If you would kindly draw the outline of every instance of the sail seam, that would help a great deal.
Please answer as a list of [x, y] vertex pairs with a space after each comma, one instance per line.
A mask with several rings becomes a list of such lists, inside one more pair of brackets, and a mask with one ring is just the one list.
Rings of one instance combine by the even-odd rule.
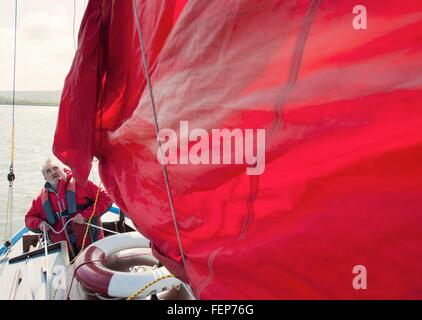
[[[290, 66], [286, 88], [283, 90], [277, 110], [275, 112], [276, 116], [273, 123], [268, 140], [266, 142], [266, 151], [268, 147], [275, 133], [280, 127], [282, 123], [281, 118], [283, 109], [285, 102], [296, 85], [305, 48], [307, 39], [315, 16], [319, 8], [321, 0], [312, 0], [303, 19], [294, 50], [292, 60]], [[239, 238], [239, 240], [243, 240], [246, 236], [249, 227], [252, 222], [255, 215], [254, 206], [256, 200], [258, 196], [259, 186], [259, 179], [251, 176], [250, 184], [251, 186], [246, 205], [248, 213], [243, 225]], [[253, 185], [254, 181], [257, 185]]]

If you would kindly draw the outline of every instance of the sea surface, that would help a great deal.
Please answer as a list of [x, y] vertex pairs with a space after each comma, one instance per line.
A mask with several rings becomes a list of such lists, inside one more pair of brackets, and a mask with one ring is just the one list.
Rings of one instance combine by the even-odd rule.
[[[41, 172], [41, 166], [47, 158], [54, 157], [51, 150], [56, 126], [58, 111], [58, 107], [46, 106], [15, 106], [15, 113], [14, 172], [16, 177], [13, 186], [12, 235], [24, 226], [24, 216], [32, 203], [32, 199], [37, 195], [45, 182]], [[12, 106], [6, 106], [0, 105], [0, 240], [4, 240], [7, 235], [5, 235], [7, 202], [10, 190], [7, 178], [11, 161], [12, 142], [11, 144], [13, 115]], [[99, 183], [97, 164], [94, 162], [90, 178], [95, 183]]]

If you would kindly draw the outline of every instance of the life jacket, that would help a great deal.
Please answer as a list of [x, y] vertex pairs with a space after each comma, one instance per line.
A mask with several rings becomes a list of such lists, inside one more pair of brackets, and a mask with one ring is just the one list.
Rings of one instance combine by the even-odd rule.
[[[86, 198], [88, 201], [88, 205], [84, 205], [78, 206], [76, 200], [76, 180], [72, 177], [68, 182], [66, 188], [66, 194], [67, 210], [65, 206], [58, 201], [60, 211], [55, 213], [53, 210], [50, 199], [50, 192], [56, 193], [49, 183], [46, 183], [40, 194], [43, 209], [45, 213], [47, 221], [51, 226], [54, 226], [60, 218], [64, 218], [67, 222], [72, 215], [76, 213], [78, 209], [86, 209], [86, 207], [92, 204], [92, 200]], [[68, 224], [64, 231], [70, 245], [69, 249], [72, 257], [75, 257], [78, 251], [76, 245], [76, 241], [74, 233], [70, 224]], [[90, 227], [88, 233], [91, 243], [96, 242], [99, 238], [99, 230]], [[99, 218], [93, 218], [90, 223], [97, 226], [100, 226], [100, 222]]]
[[[41, 192], [41, 198], [42, 206], [46, 216], [47, 221], [50, 225], [54, 226], [58, 221], [58, 217], [56, 213], [54, 213], [50, 201], [49, 192], [53, 192], [56, 193], [51, 187], [47, 182]], [[75, 214], [77, 210], [76, 198], [76, 194], [75, 192], [76, 188], [76, 184], [73, 176], [69, 181], [66, 188], [66, 192], [67, 210], [65, 208], [61, 209], [64, 211], [57, 213], [60, 214], [66, 213], [68, 215]], [[61, 206], [59, 202], [59, 207]]]

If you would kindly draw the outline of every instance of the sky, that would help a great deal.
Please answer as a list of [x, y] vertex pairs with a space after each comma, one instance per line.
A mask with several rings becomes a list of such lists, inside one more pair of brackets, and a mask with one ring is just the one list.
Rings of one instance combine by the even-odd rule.
[[[61, 90], [66, 76], [71, 66], [75, 51], [73, 36], [73, 20], [75, 15], [75, 37], [76, 41], [81, 20], [88, 1], [84, 0], [17, 0], [18, 4], [17, 34], [16, 91], [49, 90]], [[0, 0], [0, 91], [13, 89], [13, 55], [14, 33], [15, 0]], [[73, 9], [76, 2], [76, 10]]]

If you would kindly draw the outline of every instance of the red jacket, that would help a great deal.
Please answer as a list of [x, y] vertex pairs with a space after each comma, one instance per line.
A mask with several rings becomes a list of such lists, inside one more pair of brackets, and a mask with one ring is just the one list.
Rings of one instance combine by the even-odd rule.
[[[57, 193], [53, 192], [48, 188], [49, 184], [46, 184], [37, 197], [32, 201], [32, 205], [26, 214], [25, 219], [26, 226], [31, 230], [36, 232], [40, 231], [39, 226], [42, 221], [47, 221], [46, 213], [43, 207], [42, 193], [49, 192], [49, 198], [52, 210], [56, 217], [56, 222], [53, 226], [54, 230], [58, 231], [62, 230], [64, 225], [67, 221], [65, 217], [58, 217], [57, 213], [61, 210], [68, 208], [66, 196], [67, 187], [72, 176], [70, 171], [65, 170], [67, 178], [58, 180]], [[75, 214], [70, 216], [71, 217], [79, 213], [84, 217], [85, 221], [88, 221], [93, 211], [96, 196], [98, 188], [93, 182], [88, 181], [85, 187], [77, 183], [75, 189], [77, 210]], [[70, 255], [76, 254], [81, 248], [83, 239], [87, 225], [83, 224], [77, 224], [72, 221], [68, 225], [68, 237], [64, 231], [59, 234], [49, 231], [50, 238], [53, 243], [64, 240], [66, 240], [69, 248]], [[105, 191], [101, 188], [96, 206], [96, 210], [92, 221], [101, 226], [100, 216], [109, 210], [113, 202]], [[91, 243], [91, 237], [98, 239], [104, 238], [103, 231], [91, 226], [85, 241], [85, 247]], [[74, 245], [72, 243], [72, 232], [74, 236]], [[63, 205], [59, 208], [58, 201]], [[77, 250], [73, 254], [74, 249]]]

